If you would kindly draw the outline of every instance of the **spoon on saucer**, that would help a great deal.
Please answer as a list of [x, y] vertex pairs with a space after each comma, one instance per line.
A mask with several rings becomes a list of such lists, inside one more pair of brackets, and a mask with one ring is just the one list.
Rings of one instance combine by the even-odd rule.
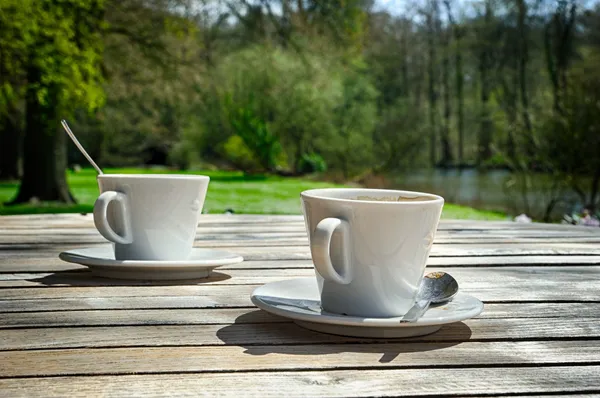
[[450, 300], [455, 296], [459, 289], [458, 283], [450, 274], [443, 272], [434, 272], [426, 275], [423, 279], [420, 286], [415, 303], [403, 317], [400, 321], [401, 323], [416, 322], [427, 310], [431, 303], [442, 303]]
[[104, 174], [103, 173], [99, 166], [95, 163], [91, 157], [79, 142], [74, 134], [71, 130], [66, 121], [66, 120], [62, 119], [61, 123], [63, 127], [71, 139], [80, 151], [86, 158], [95, 169], [98, 173], [100, 175]]

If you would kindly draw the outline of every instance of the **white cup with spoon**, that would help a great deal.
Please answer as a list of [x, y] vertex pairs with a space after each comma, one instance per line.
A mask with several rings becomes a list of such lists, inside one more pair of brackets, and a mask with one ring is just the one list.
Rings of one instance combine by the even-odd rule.
[[62, 125], [77, 147], [97, 171], [100, 194], [94, 205], [94, 223], [101, 235], [108, 240], [114, 243], [114, 258], [118, 260], [170, 261], [186, 260], [192, 250], [197, 225], [203, 206], [209, 182], [209, 177], [200, 175], [138, 174], [105, 174], [87, 153], [63, 119]]
[[321, 304], [324, 311], [351, 316], [386, 318], [402, 316], [414, 305], [441, 214], [444, 201], [442, 197], [432, 194], [406, 191], [350, 188], [312, 189], [301, 193], [302, 206], [314, 265], [321, 298]]

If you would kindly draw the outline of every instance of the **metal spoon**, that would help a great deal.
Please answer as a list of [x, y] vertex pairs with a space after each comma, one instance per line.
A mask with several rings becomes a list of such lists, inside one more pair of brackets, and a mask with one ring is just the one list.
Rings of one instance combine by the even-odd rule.
[[450, 300], [455, 296], [459, 289], [458, 283], [451, 275], [444, 272], [434, 272], [426, 275], [423, 279], [420, 286], [415, 303], [411, 309], [404, 315], [400, 321], [401, 323], [416, 322], [427, 310], [431, 303], [442, 303]]
[[97, 165], [91, 157], [85, 150], [81, 144], [79, 142], [74, 134], [71, 130], [66, 121], [66, 120], [62, 119], [61, 123], [63, 127], [69, 136], [80, 151], [82, 153], [95, 169], [99, 175], [102, 175], [103, 173], [99, 166]]

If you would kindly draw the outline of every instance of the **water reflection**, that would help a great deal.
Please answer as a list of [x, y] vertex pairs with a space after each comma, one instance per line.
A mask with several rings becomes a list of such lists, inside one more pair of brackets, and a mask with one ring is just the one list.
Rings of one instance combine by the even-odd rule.
[[523, 213], [531, 215], [539, 219], [543, 217], [550, 202], [557, 197], [561, 198], [552, 211], [552, 218], [557, 221], [565, 214], [578, 209], [581, 205], [575, 194], [557, 186], [555, 181], [550, 175], [538, 174], [525, 177], [521, 175], [516, 175], [506, 170], [498, 170], [482, 171], [475, 169], [426, 169], [388, 175], [390, 188], [413, 190], [433, 193], [441, 195], [449, 202], [473, 207], [479, 209], [501, 211], [513, 216]]

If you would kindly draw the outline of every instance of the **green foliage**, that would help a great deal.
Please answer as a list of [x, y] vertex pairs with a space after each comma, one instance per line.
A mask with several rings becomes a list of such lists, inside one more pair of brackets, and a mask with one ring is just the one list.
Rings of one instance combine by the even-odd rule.
[[67, 0], [59, 2], [26, 0], [19, 2], [19, 7], [27, 8], [27, 19], [22, 26], [26, 27], [27, 33], [23, 36], [27, 49], [27, 69], [35, 71], [28, 76], [28, 89], [34, 91], [38, 101], [43, 107], [57, 107], [61, 113], [67, 116], [77, 108], [95, 109], [101, 106], [104, 100], [104, 92], [101, 84], [103, 79], [100, 68], [102, 57], [103, 43], [101, 39], [104, 26], [102, 17], [104, 11], [103, 0]]
[[[264, 120], [257, 116], [255, 111], [251, 107], [245, 108], [237, 108], [232, 104], [232, 109], [228, 112], [234, 133], [239, 136], [256, 157], [261, 167], [265, 170], [270, 171], [274, 171], [276, 166], [278, 156], [281, 150], [278, 137], [272, 133]], [[251, 97], [249, 107], [253, 102]]]
[[327, 165], [323, 157], [319, 154], [312, 152], [314, 153], [307, 153], [303, 154], [298, 164], [298, 171], [303, 174], [310, 173], [321, 173], [327, 171]]
[[[541, 7], [531, 2], [427, 2], [418, 6], [419, 18], [404, 9], [376, 12], [366, 0], [279, 2], [229, 1], [223, 10], [218, 2], [184, 2], [165, 0], [63, 0], [5, 0], [0, 3], [0, 120], [4, 127], [9, 114], [31, 125], [32, 118], [23, 115], [27, 93], [43, 108], [45, 125], [40, 129], [55, 134], [56, 119], [74, 114], [73, 125], [85, 147], [105, 166], [163, 164], [181, 169], [210, 165], [244, 170], [299, 174], [324, 171], [347, 180], [368, 171], [386, 173], [433, 165], [448, 153], [456, 159], [460, 149], [462, 164], [473, 164], [482, 153], [481, 166], [511, 165], [522, 172], [543, 169], [584, 195], [587, 203], [598, 201], [594, 182], [598, 167], [597, 66], [600, 8], [583, 5], [575, 11], [575, 29], [568, 33], [571, 1]], [[71, 145], [70, 162], [86, 162]], [[449, 143], [442, 154], [441, 136]], [[525, 178], [535, 180], [535, 173]]]
[[[198, 110], [193, 123], [203, 127], [196, 129], [196, 146], [208, 141], [214, 146], [228, 142], [227, 153], [231, 154], [233, 149], [231, 135], [238, 135], [263, 169], [274, 170], [281, 165], [281, 158], [287, 159], [287, 166], [295, 172], [302, 173], [308, 170], [324, 170], [327, 164], [345, 165], [348, 176], [361, 168], [351, 164], [364, 162], [369, 155], [371, 144], [371, 135], [375, 125], [377, 92], [365, 74], [358, 69], [359, 62], [347, 65], [324, 54], [307, 52], [301, 57], [295, 52], [268, 46], [256, 46], [232, 54], [225, 58], [214, 72], [213, 79], [220, 84], [201, 91], [202, 101], [199, 109], [211, 109], [211, 112]], [[229, 160], [239, 166], [250, 167], [251, 160], [237, 155]]]
[[[550, 114], [542, 126], [545, 133], [545, 139], [541, 141], [537, 158], [542, 164], [558, 173], [559, 177], [571, 184], [577, 193], [582, 197], [583, 204], [594, 210], [600, 200], [600, 75], [597, 65], [600, 60], [600, 50], [588, 50], [583, 53], [584, 57], [572, 67], [568, 76], [569, 85], [563, 94], [561, 111]], [[582, 184], [582, 176], [592, 177], [588, 184]]]
[[413, 168], [419, 164], [419, 158], [426, 143], [427, 125], [423, 123], [425, 116], [421, 110], [413, 106], [406, 100], [399, 99], [394, 103], [382, 109], [375, 132], [375, 140], [377, 144], [374, 151], [379, 160], [377, 164], [378, 169], [383, 172], [391, 172]]
[[332, 33], [334, 38], [338, 41], [354, 50], [358, 50], [362, 47], [362, 43], [367, 15], [365, 8], [366, 5], [364, 0], [312, 0], [307, 8], [313, 13], [314, 18], [322, 29], [324, 27]]
[[378, 92], [369, 80], [367, 76], [359, 71], [350, 70], [342, 81], [342, 96], [341, 101], [337, 103], [333, 111], [333, 121], [336, 132], [335, 136], [328, 142], [319, 141], [322, 150], [328, 160], [328, 164], [341, 170], [346, 179], [365, 169], [365, 165], [372, 164], [373, 158], [373, 131], [375, 127], [377, 112], [376, 103]]
[[242, 170], [252, 171], [260, 169], [260, 164], [256, 159], [253, 152], [249, 149], [242, 138], [237, 135], [233, 135], [224, 143], [223, 147], [224, 155], [233, 165]]
[[29, 17], [33, 6], [31, 2], [25, 2], [17, 0], [7, 0], [0, 3], [0, 117], [6, 117], [5, 112], [7, 112], [11, 105], [18, 101], [23, 96], [25, 86], [23, 83], [26, 77], [26, 67], [28, 48], [32, 40], [31, 33], [31, 29], [28, 23]]

